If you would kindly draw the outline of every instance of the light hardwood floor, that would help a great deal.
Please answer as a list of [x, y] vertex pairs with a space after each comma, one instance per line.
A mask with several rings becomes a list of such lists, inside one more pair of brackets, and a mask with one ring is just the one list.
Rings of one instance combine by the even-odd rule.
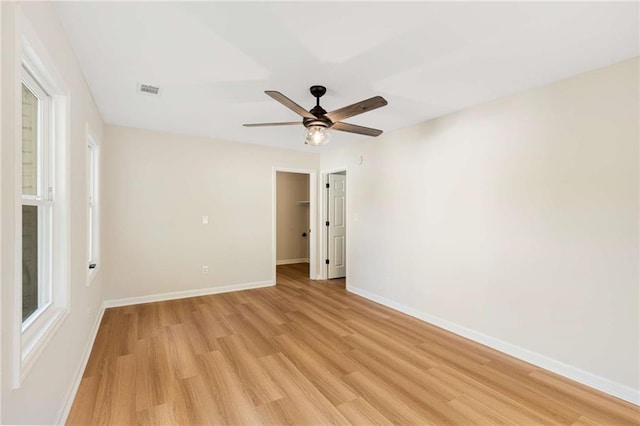
[[639, 408], [344, 291], [344, 280], [308, 281], [307, 264], [278, 266], [276, 287], [118, 308], [107, 309], [67, 424], [232, 424], [237, 425], [276, 424], [520, 424], [614, 425], [640, 423]]

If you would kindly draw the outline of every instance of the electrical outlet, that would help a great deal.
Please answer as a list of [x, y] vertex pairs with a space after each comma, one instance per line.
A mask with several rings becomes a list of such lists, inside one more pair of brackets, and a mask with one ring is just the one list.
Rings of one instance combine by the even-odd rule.
[[205, 225], [209, 223], [209, 217], [207, 215], [203, 215], [202, 218], [202, 224], [206, 224]]
[[202, 272], [203, 274], [207, 274], [208, 272], [208, 266], [202, 266]]

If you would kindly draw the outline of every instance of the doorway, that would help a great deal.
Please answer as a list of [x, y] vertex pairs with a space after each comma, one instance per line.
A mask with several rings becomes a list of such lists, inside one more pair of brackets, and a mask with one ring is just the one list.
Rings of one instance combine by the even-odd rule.
[[314, 232], [316, 217], [316, 172], [312, 170], [273, 168], [273, 239], [272, 243], [273, 257], [273, 278], [275, 283], [277, 265], [296, 264], [308, 264], [310, 279], [316, 279], [315, 232]]
[[346, 170], [336, 172], [328, 173], [326, 179], [325, 187], [326, 193], [326, 257], [325, 261], [326, 267], [326, 275], [327, 279], [341, 278], [346, 277], [347, 260], [346, 251], [347, 232], [346, 219], [346, 198], [347, 194], [346, 175]]

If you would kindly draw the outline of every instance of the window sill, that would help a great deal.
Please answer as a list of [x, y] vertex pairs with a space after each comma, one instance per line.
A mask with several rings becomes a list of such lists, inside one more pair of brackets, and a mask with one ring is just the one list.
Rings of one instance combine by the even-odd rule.
[[19, 388], [48, 342], [60, 327], [69, 313], [69, 310], [59, 307], [50, 306], [32, 322], [22, 334], [21, 357], [20, 371], [15, 376], [14, 388]]
[[96, 276], [97, 275], [100, 268], [99, 264], [97, 264], [95, 268], [89, 269], [88, 268], [87, 281], [86, 287], [90, 287]]

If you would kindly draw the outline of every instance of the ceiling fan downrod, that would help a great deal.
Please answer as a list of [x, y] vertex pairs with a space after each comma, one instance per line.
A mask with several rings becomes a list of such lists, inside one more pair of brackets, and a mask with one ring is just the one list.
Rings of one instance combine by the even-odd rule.
[[309, 111], [318, 118], [326, 114], [326, 110], [323, 109], [320, 105], [320, 99], [326, 92], [326, 87], [319, 85], [315, 85], [310, 87], [310, 91], [312, 95], [316, 98], [316, 106]]

